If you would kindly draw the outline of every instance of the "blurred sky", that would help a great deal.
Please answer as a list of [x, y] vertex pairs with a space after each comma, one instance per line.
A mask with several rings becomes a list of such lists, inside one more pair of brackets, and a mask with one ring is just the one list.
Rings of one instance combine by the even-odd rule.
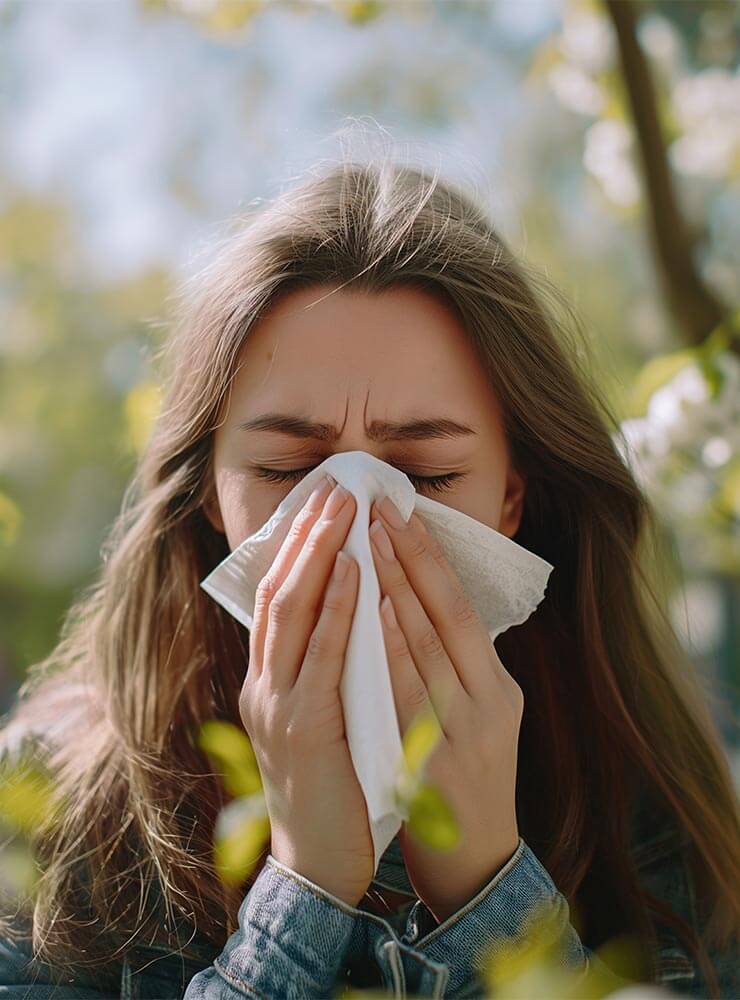
[[[495, 167], [502, 144], [533, 99], [521, 86], [519, 63], [560, 21], [560, 0], [519, 0], [499, 3], [419, 5], [402, 16], [392, 12], [366, 24], [353, 25], [332, 8], [305, 4], [299, 10], [276, 3], [257, 14], [244, 30], [219, 36], [178, 11], [152, 11], [128, 0], [29, 0], [0, 3], [0, 167], [8, 184], [38, 194], [51, 193], [73, 207], [78, 238], [90, 281], [123, 277], [161, 260], [179, 269], [206, 234], [203, 223], [224, 218], [256, 197], [270, 197], [289, 176], [336, 150], [326, 137], [345, 114], [372, 116], [402, 140], [421, 140], [450, 176]], [[499, 191], [499, 224], [511, 225], [516, 209], [515, 197]]]

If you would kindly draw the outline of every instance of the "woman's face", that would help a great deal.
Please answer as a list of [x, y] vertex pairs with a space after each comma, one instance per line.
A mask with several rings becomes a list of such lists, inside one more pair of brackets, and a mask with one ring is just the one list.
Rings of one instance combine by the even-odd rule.
[[[344, 289], [330, 293], [336, 285], [316, 285], [287, 293], [252, 327], [243, 346], [226, 411], [214, 435], [215, 495], [204, 508], [214, 528], [225, 534], [230, 550], [261, 527], [282, 500], [306, 472], [333, 454], [360, 449], [400, 469], [410, 477], [418, 492], [465, 513], [509, 536], [518, 531], [525, 484], [510, 466], [506, 439], [496, 398], [454, 312], [431, 295], [415, 288], [399, 287], [376, 294]], [[415, 477], [450, 477], [438, 483], [421, 481]]]

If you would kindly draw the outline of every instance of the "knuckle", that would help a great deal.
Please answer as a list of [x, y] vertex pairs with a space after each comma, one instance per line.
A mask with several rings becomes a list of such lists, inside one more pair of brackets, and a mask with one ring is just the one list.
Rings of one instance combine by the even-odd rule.
[[398, 567], [396, 572], [390, 572], [386, 581], [384, 581], [384, 585], [386, 592], [390, 594], [391, 598], [398, 595], [399, 603], [403, 600], [403, 596], [407, 594], [409, 587], [408, 581], [403, 571]]
[[257, 606], [263, 606], [270, 601], [277, 589], [277, 584], [275, 576], [269, 572], [261, 578], [258, 584], [255, 597]]
[[421, 538], [417, 536], [412, 535], [408, 542], [408, 555], [413, 559], [418, 559], [430, 554], [430, 548], [428, 543], [425, 538]]
[[478, 622], [478, 616], [467, 597], [464, 593], [460, 592], [454, 598], [450, 612], [454, 623], [461, 628], [468, 629], [474, 627]]
[[332, 589], [330, 593], [328, 590], [324, 599], [323, 606], [329, 613], [334, 614], [341, 613], [344, 609], [344, 597], [342, 593]]
[[418, 642], [419, 651], [427, 657], [432, 659], [441, 658], [444, 653], [444, 649], [436, 630], [432, 625], [420, 635]]
[[270, 604], [270, 619], [276, 625], [281, 625], [290, 621], [294, 618], [296, 610], [296, 601], [294, 593], [287, 589], [283, 589], [278, 590]]
[[420, 709], [424, 707], [428, 700], [428, 696], [426, 688], [422, 682], [412, 684], [406, 694], [405, 702], [413, 709]]
[[315, 629], [311, 634], [308, 641], [306, 651], [306, 656], [311, 659], [319, 660], [326, 657], [330, 650], [330, 643], [324, 630], [320, 629]]
[[243, 690], [239, 699], [239, 712], [241, 720], [247, 734], [251, 737], [255, 734], [256, 727], [255, 724], [255, 715], [253, 705], [254, 700], [250, 693]]
[[291, 525], [290, 532], [293, 537], [304, 535], [309, 529], [316, 516], [316, 512], [309, 508], [303, 507], [295, 516]]
[[424, 536], [424, 543], [428, 552], [434, 557], [436, 561], [440, 561], [444, 556], [442, 548], [438, 540], [435, 536], [429, 534]]
[[405, 638], [402, 634], [394, 634], [394, 635], [386, 637], [386, 641], [390, 643], [389, 650], [396, 658], [410, 657], [410, 652]]
[[317, 522], [306, 538], [303, 548], [305, 553], [310, 557], [315, 555], [325, 547], [327, 530], [324, 522]]

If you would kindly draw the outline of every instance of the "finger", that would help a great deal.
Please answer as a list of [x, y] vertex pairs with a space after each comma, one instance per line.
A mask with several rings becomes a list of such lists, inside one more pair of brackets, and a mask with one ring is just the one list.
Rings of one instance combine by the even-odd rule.
[[417, 672], [426, 688], [445, 731], [453, 724], [451, 713], [468, 698], [455, 668], [442, 642], [409, 581], [399, 561], [395, 558], [390, 540], [380, 521], [376, 520], [371, 526], [370, 535], [374, 560], [381, 592], [390, 596], [404, 640], [407, 644]]
[[413, 719], [419, 712], [433, 710], [433, 706], [426, 686], [417, 668], [405, 637], [398, 624], [391, 598], [385, 594], [380, 603], [380, 614], [396, 712], [402, 738]]
[[[405, 578], [423, 608], [432, 628], [420, 624], [418, 617], [414, 615], [415, 631], [409, 632], [404, 615], [404, 603], [395, 600], [397, 614], [416, 656], [415, 641], [420, 641], [435, 659], [439, 656], [434, 637], [436, 633], [446, 652], [463, 688], [472, 699], [479, 700], [491, 695], [491, 681], [498, 675], [495, 653], [489, 635], [470, 601], [457, 574], [446, 559], [439, 542], [424, 526], [418, 515], [414, 514], [405, 523], [399, 514], [395, 525], [385, 514], [389, 509], [384, 502], [380, 505], [374, 505], [371, 514], [377, 512], [391, 539], [397, 563], [401, 567]], [[390, 583], [395, 583], [403, 597], [404, 589], [398, 569], [394, 571]], [[490, 670], [481, 669], [481, 664], [490, 664]]]
[[355, 559], [340, 550], [336, 557], [333, 572], [327, 587], [318, 621], [309, 639], [306, 653], [297, 681], [313, 691], [329, 691], [338, 689], [345, 663], [345, 658], [359, 587], [359, 568]]
[[275, 686], [282, 688], [294, 685], [305, 655], [308, 641], [317, 621], [328, 580], [337, 553], [345, 541], [356, 510], [356, 502], [352, 494], [337, 486], [327, 500], [319, 518], [313, 524], [305, 541], [287, 575], [270, 602], [264, 648], [264, 661], [268, 664]]
[[259, 583], [256, 591], [253, 624], [250, 634], [249, 672], [254, 678], [261, 673], [264, 654], [264, 645], [267, 629], [269, 605], [277, 590], [282, 583], [307, 537], [311, 527], [319, 517], [330, 491], [336, 482], [327, 474], [318, 484], [295, 515], [291, 527], [271, 565], [268, 572]]

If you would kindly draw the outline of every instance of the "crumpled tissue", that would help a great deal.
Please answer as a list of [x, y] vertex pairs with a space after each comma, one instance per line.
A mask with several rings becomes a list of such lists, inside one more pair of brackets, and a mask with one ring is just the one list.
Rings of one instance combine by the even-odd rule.
[[552, 565], [500, 532], [447, 505], [418, 493], [405, 473], [362, 450], [334, 454], [310, 471], [290, 490], [264, 525], [241, 543], [199, 583], [202, 588], [249, 630], [252, 626], [257, 586], [274, 560], [297, 513], [324, 473], [328, 473], [355, 496], [357, 509], [342, 550], [356, 559], [360, 568], [359, 588], [340, 687], [349, 752], [366, 801], [375, 852], [375, 866], [406, 818], [394, 791], [403, 753], [379, 611], [381, 595], [369, 538], [369, 513], [372, 502], [388, 495], [406, 520], [415, 511], [438, 540], [446, 558], [458, 576], [492, 641], [509, 627], [523, 623], [542, 601]]

